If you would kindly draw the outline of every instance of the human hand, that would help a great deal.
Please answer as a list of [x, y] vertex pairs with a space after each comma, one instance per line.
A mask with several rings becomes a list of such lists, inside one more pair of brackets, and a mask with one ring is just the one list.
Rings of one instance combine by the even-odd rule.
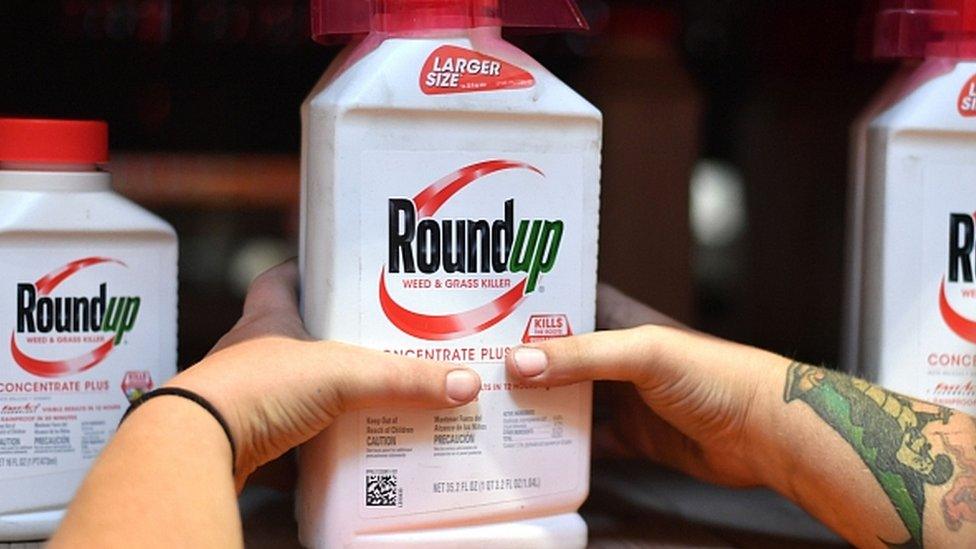
[[510, 374], [536, 386], [560, 386], [588, 380], [611, 380], [631, 382], [632, 386], [614, 387], [614, 431], [609, 435], [594, 432], [595, 440], [678, 469], [702, 479], [731, 486], [750, 486], [764, 483], [766, 478], [752, 438], [750, 415], [782, 390], [773, 387], [779, 371], [790, 361], [767, 352], [721, 340], [686, 329], [677, 322], [607, 286], [601, 285], [598, 292], [598, 326], [609, 331], [541, 343], [515, 349], [506, 362]]
[[477, 397], [481, 382], [477, 373], [461, 366], [420, 361], [334, 342], [314, 340], [305, 330], [299, 315], [296, 291], [298, 276], [297, 265], [292, 261], [279, 266], [258, 277], [251, 285], [240, 321], [218, 343], [204, 360], [176, 377], [167, 384], [196, 392], [211, 402], [228, 421], [237, 449], [235, 482], [239, 490], [248, 475], [258, 467], [318, 434], [343, 412], [379, 406], [440, 409], [464, 405]]

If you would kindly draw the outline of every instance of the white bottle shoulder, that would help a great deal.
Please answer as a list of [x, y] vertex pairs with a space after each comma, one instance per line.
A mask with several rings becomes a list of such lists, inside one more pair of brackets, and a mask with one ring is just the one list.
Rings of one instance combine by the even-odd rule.
[[[523, 51], [498, 37], [471, 35], [437, 39], [393, 38], [382, 40], [369, 38], [344, 50], [309, 95], [305, 107], [320, 113], [332, 112], [337, 115], [354, 110], [411, 110], [422, 111], [500, 113], [518, 115], [543, 115], [603, 120], [600, 111]], [[423, 66], [434, 51], [441, 46], [455, 46], [493, 57], [529, 72], [535, 80], [535, 85], [525, 89], [450, 94], [431, 96], [424, 94], [419, 83]]]
[[3, 190], [0, 194], [0, 211], [5, 212], [0, 221], [0, 232], [31, 232], [46, 233], [61, 232], [128, 233], [153, 234], [165, 240], [176, 240], [175, 230], [164, 220], [113, 191], [58, 192], [43, 192]]
[[[903, 87], [898, 94], [900, 98], [892, 102], [890, 107], [876, 117], [871, 124], [871, 130], [894, 133], [911, 132], [920, 132], [976, 133], [976, 99], [976, 88], [973, 80], [976, 75], [976, 62], [941, 59], [933, 59], [921, 64], [912, 76], [904, 80]], [[973, 108], [970, 115], [963, 115], [963, 105], [968, 95], [972, 95], [971, 104]]]

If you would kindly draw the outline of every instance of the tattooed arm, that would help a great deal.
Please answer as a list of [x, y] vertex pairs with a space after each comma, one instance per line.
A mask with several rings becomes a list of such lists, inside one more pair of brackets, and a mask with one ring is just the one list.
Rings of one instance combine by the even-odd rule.
[[[970, 416], [886, 391], [864, 381], [820, 368], [794, 363], [787, 367], [783, 401], [788, 405], [774, 423], [782, 431], [793, 425], [797, 436], [829, 440], [829, 448], [842, 450], [835, 454], [822, 450], [783, 452], [788, 459], [786, 469], [773, 474], [767, 483], [783, 492], [860, 545], [879, 544], [914, 547], [971, 546], [976, 540], [976, 527], [962, 528], [972, 517], [971, 485], [975, 479], [966, 468], [976, 452], [976, 429]], [[778, 450], [790, 444], [789, 438], [772, 436], [766, 443]], [[865, 525], [878, 525], [874, 530], [863, 531]], [[824, 423], [833, 433], [824, 433]]]
[[[617, 387], [620, 415], [615, 435], [620, 445], [709, 481], [735, 486], [768, 486], [787, 496], [856, 545], [864, 547], [976, 547], [976, 423], [967, 415], [898, 395], [871, 384], [831, 371], [793, 362], [776, 355], [676, 327], [656, 325], [588, 335], [519, 348], [509, 358], [510, 373], [535, 385], [561, 385], [588, 379], [605, 379], [632, 382], [632, 387]], [[663, 323], [660, 316], [610, 288], [600, 288], [600, 323], [606, 328], [620, 328], [645, 322]]]

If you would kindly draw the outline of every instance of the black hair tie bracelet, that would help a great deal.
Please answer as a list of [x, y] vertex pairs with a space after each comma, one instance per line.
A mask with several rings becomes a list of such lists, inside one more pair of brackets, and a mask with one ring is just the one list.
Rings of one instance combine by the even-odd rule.
[[236, 471], [236, 446], [228, 424], [220, 412], [207, 400], [203, 397], [191, 391], [175, 387], [163, 387], [146, 393], [134, 401], [123, 415], [119, 423], [120, 426], [129, 416], [134, 411], [151, 399], [162, 396], [174, 396], [183, 398], [192, 401], [208, 412], [219, 424], [223, 430], [229, 442], [232, 456], [232, 472]]

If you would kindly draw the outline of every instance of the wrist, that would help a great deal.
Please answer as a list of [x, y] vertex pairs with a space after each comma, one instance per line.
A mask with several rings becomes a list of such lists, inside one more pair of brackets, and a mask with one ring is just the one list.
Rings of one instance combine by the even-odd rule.
[[[121, 436], [135, 440], [139, 447], [163, 450], [167, 449], [188, 459], [195, 456], [227, 470], [229, 475], [232, 451], [231, 445], [218, 422], [204, 409], [192, 401], [174, 395], [162, 395], [146, 401], [131, 413], [120, 427], [118, 432]], [[185, 450], [192, 447], [193, 451], [185, 455]]]
[[793, 448], [797, 443], [796, 425], [790, 423], [783, 395], [788, 367], [792, 360], [765, 352], [767, 356], [763, 370], [763, 378], [756, 396], [756, 413], [749, 428], [754, 446], [757, 450], [756, 474], [761, 484], [795, 501], [794, 476], [796, 471]]
[[123, 416], [120, 423], [124, 422], [136, 411], [148, 402], [162, 398], [175, 397], [192, 403], [208, 414], [219, 425], [225, 436], [230, 448], [232, 470], [236, 470], [236, 462], [237, 454], [235, 440], [230, 427], [224, 417], [214, 405], [196, 392], [178, 387], [166, 386], [151, 391], [143, 395], [132, 403], [130, 407]]
[[[185, 404], [197, 407], [198, 413], [217, 427], [233, 454], [228, 460], [229, 468], [240, 482], [256, 467], [248, 462], [249, 435], [247, 427], [238, 412], [238, 403], [228, 396], [233, 392], [221, 387], [222, 379], [218, 372], [208, 363], [212, 358], [211, 357], [183, 372], [162, 387], [189, 391], [203, 398], [217, 413], [212, 414], [195, 402], [187, 400]], [[223, 425], [217, 420], [216, 415], [223, 419]], [[165, 398], [169, 400], [174, 398], [167, 396], [152, 400]]]

